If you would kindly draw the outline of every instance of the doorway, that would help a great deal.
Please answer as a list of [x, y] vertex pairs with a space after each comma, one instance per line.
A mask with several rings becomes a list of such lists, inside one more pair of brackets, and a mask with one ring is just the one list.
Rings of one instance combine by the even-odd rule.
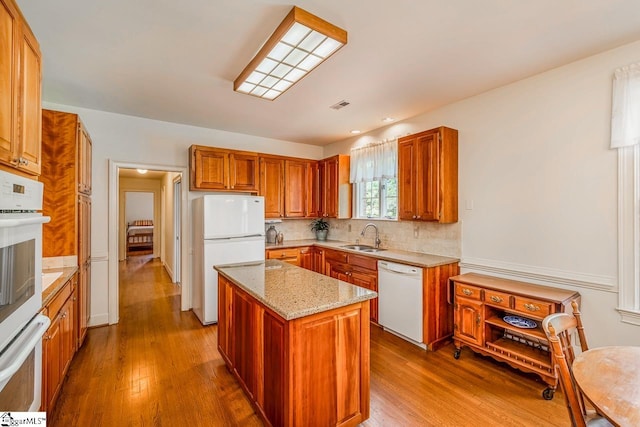
[[[126, 207], [125, 192], [154, 192], [153, 237], [154, 257], [160, 258], [172, 282], [180, 285], [181, 310], [190, 309], [190, 291], [188, 273], [182, 266], [187, 264], [186, 256], [187, 252], [185, 235], [186, 231], [182, 218], [186, 218], [187, 192], [182, 183], [182, 178], [187, 172], [187, 168], [118, 162], [109, 160], [109, 247], [108, 268], [109, 296], [109, 324], [119, 323], [119, 260], [126, 258], [126, 248], [127, 224], [125, 224], [124, 209]], [[122, 174], [139, 174], [138, 169], [146, 170], [147, 179], [133, 175], [123, 178]], [[157, 183], [152, 183], [150, 178], [155, 176]]]

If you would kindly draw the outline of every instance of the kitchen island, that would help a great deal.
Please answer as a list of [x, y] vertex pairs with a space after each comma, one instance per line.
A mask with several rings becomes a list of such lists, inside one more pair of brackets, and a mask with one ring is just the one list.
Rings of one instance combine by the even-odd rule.
[[259, 414], [268, 425], [279, 426], [356, 426], [369, 417], [370, 338], [369, 321], [369, 300], [377, 296], [375, 292], [276, 260], [268, 260], [263, 263], [215, 267], [219, 274], [219, 299], [218, 348], [230, 370], [237, 379]]

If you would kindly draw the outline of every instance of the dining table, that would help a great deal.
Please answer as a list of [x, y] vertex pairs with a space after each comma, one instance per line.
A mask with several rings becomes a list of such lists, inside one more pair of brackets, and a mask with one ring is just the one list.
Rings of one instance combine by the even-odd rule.
[[640, 426], [640, 347], [634, 346], [609, 346], [590, 349], [576, 356], [572, 366], [572, 371], [576, 384], [583, 394], [593, 405], [598, 413], [606, 418], [615, 425], [624, 427], [629, 426]]

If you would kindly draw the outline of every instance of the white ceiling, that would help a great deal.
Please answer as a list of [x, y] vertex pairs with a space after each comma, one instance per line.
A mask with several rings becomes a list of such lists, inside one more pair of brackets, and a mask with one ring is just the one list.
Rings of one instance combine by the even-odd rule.
[[[369, 131], [386, 125], [380, 120], [387, 115], [401, 120], [611, 48], [640, 39], [640, 2], [635, 0], [299, 0], [296, 5], [348, 31], [349, 42], [345, 47], [273, 102], [233, 92], [233, 81], [294, 5], [281, 0], [111, 0], [103, 1], [65, 0], [51, 1], [17, 0], [40, 43], [43, 54], [44, 101], [297, 142], [322, 145], [350, 137], [350, 129]], [[344, 99], [352, 104], [338, 112], [328, 107]]]

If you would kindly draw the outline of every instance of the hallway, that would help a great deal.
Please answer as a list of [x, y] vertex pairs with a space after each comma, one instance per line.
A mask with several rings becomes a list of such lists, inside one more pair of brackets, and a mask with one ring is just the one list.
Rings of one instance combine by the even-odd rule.
[[216, 326], [203, 328], [191, 311], [181, 313], [179, 288], [171, 282], [159, 259], [137, 255], [120, 264], [120, 323], [115, 325], [90, 329], [85, 344], [76, 355], [56, 406], [56, 411], [48, 421], [50, 426], [145, 426], [178, 425], [201, 426], [258, 426], [262, 425], [237, 384], [226, 368], [217, 350]]

